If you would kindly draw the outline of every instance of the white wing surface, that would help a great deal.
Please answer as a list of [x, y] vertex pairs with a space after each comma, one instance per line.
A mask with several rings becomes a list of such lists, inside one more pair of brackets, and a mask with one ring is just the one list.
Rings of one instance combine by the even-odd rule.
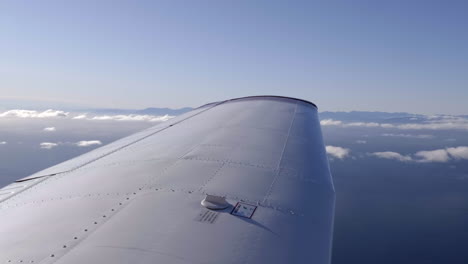
[[234, 99], [206, 105], [173, 119], [27, 177], [0, 189], [0, 263], [261, 263], [330, 263], [334, 205], [335, 196], [315, 105], [309, 102], [285, 97], [259, 96]]

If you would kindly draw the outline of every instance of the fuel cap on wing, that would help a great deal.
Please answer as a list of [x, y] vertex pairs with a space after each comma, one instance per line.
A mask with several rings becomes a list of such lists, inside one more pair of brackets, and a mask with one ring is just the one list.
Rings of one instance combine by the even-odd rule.
[[221, 210], [226, 208], [230, 206], [230, 204], [226, 201], [225, 197], [212, 195], [206, 195], [206, 197], [201, 201], [201, 205], [209, 209], [214, 210]]

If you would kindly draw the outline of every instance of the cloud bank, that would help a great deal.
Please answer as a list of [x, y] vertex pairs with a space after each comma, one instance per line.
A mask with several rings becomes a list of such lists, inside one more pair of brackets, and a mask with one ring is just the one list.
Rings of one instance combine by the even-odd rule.
[[175, 116], [163, 115], [165, 116], [144, 115], [139, 115], [132, 114], [128, 115], [109, 115], [95, 116], [89, 119], [90, 120], [104, 120], [125, 121], [140, 121], [159, 122], [166, 121], [174, 117]]
[[416, 158], [421, 158], [417, 161], [424, 162], [446, 162], [450, 160], [451, 159], [448, 152], [444, 149], [436, 149], [438, 150], [426, 151], [420, 151], [415, 154]]
[[[15, 110], [10, 110], [0, 113], [0, 118], [58, 118], [56, 117], [68, 118], [74, 120], [101, 120], [124, 121], [136, 121], [155, 122], [159, 122], [166, 121], [174, 117], [169, 115], [158, 116], [154, 115], [140, 115], [136, 114], [120, 115], [97, 115], [83, 114], [75, 113], [75, 117], [68, 112], [63, 111], [59, 110], [54, 110], [50, 109], [43, 111], [30, 110], [18, 109], [13, 109]], [[46, 131], [52, 131], [50, 130], [43, 130]]]
[[320, 122], [322, 126], [356, 127], [379, 128], [391, 128], [403, 130], [468, 130], [468, 119], [463, 117], [453, 116], [427, 116], [425, 120], [421, 123], [414, 123], [392, 124], [387, 123], [365, 122], [354, 122], [346, 123], [342, 121], [330, 119], [325, 119]]
[[58, 143], [47, 142], [43, 142], [41, 143], [40, 144], [40, 148], [45, 149], [51, 149], [59, 145], [58, 144]]
[[56, 147], [60, 145], [71, 146], [83, 147], [87, 147], [97, 145], [102, 145], [102, 142], [99, 140], [90, 140], [88, 141], [79, 141], [74, 143], [70, 142], [55, 142], [57, 143], [51, 142], [44, 142], [40, 143], [40, 148], [45, 149], [51, 149]]
[[80, 141], [74, 144], [77, 146], [80, 147], [86, 147], [94, 145], [101, 145], [102, 143], [101, 141], [97, 140], [93, 140], [89, 141]]
[[336, 146], [326, 146], [326, 150], [327, 154], [328, 154], [335, 158], [342, 159], [343, 159], [349, 155], [350, 151], [350, 149], [340, 147]]
[[79, 120], [82, 119], [86, 119], [87, 117], [87, 115], [83, 114], [76, 116], [71, 119]]
[[390, 151], [387, 151], [383, 152], [375, 152], [370, 154], [372, 155], [379, 158], [387, 159], [391, 159], [401, 161], [412, 161], [412, 158], [409, 156], [405, 156], [399, 153]]
[[29, 110], [13, 109], [15, 110], [11, 110], [1, 113], [0, 114], [0, 118], [8, 118], [6, 117], [13, 118], [48, 118], [63, 117], [67, 117], [69, 113], [64, 111], [48, 109], [48, 110], [41, 112], [33, 110]]
[[395, 152], [388, 151], [384, 152], [378, 152], [370, 153], [370, 155], [380, 158], [385, 159], [391, 159], [406, 162], [413, 162], [430, 163], [434, 162], [439, 163], [444, 163], [455, 160], [468, 160], [468, 146], [460, 146], [458, 147], [452, 147], [443, 149], [429, 150], [419, 151], [412, 155], [403, 155], [399, 153]]
[[52, 132], [56, 131], [56, 128], [55, 127], [47, 127], [42, 130], [48, 132]]
[[385, 133], [381, 135], [385, 137], [394, 137], [411, 138], [427, 139], [431, 139], [435, 137], [433, 135], [423, 134], [414, 135], [412, 134], [399, 134]]
[[321, 120], [320, 123], [322, 126], [341, 125], [344, 123], [341, 121], [330, 119], [324, 119], [326, 120]]

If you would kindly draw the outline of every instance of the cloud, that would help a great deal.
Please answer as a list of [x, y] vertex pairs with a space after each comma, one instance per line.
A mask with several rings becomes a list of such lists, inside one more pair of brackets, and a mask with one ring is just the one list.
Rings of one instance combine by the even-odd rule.
[[81, 115], [79, 115], [72, 118], [73, 119], [79, 120], [80, 119], [86, 119], [87, 117], [87, 115], [83, 114]]
[[414, 123], [392, 124], [387, 123], [365, 122], [357, 122], [345, 123], [339, 120], [327, 119], [321, 121], [321, 126], [331, 126], [350, 127], [387, 128], [391, 128], [403, 130], [468, 130], [468, 119], [463, 117], [453, 116], [429, 116], [421, 123]]
[[381, 126], [381, 124], [373, 122], [354, 122], [352, 123], [348, 123], [342, 125], [345, 127], [377, 127]]
[[373, 156], [384, 159], [391, 159], [401, 161], [412, 161], [413, 159], [409, 156], [405, 156], [399, 153], [390, 151], [386, 151], [384, 152], [375, 152], [370, 154], [373, 155]]
[[60, 145], [65, 146], [72, 146], [83, 147], [87, 147], [95, 145], [102, 145], [102, 142], [99, 140], [91, 140], [89, 141], [81, 141], [73, 143], [74, 142], [59, 142], [55, 143], [49, 142], [44, 142], [40, 143], [40, 147], [43, 149], [51, 149]]
[[351, 127], [377, 127], [381, 126], [381, 124], [373, 122], [361, 122], [343, 123], [342, 121], [330, 119], [326, 119], [319, 122], [323, 126], [332, 126]]
[[356, 143], [359, 144], [365, 144], [368, 142], [365, 140], [356, 140]]
[[11, 110], [1, 113], [0, 112], [0, 117], [21, 118], [44, 118], [63, 117], [67, 117], [69, 113], [64, 111], [48, 109], [48, 110], [41, 112], [33, 110], [26, 110], [14, 109], [16, 110]]
[[55, 127], [47, 127], [42, 130], [48, 132], [52, 132], [56, 131], [56, 128]]
[[47, 142], [43, 142], [41, 143], [40, 144], [40, 148], [45, 149], [51, 149], [59, 145], [57, 143]]
[[0, 141], [0, 145], [6, 145], [8, 143], [5, 141]]
[[445, 149], [436, 149], [438, 150], [426, 151], [420, 151], [415, 154], [415, 156], [420, 158], [421, 159], [417, 161], [424, 162], [446, 162], [450, 160], [450, 157], [448, 153]]
[[[70, 113], [65, 111], [48, 109], [44, 111], [28, 110], [14, 109], [16, 110], [9, 110], [0, 114], [0, 118], [47, 118], [66, 117], [75, 120], [102, 120], [125, 121], [138, 121], [155, 122], [159, 122], [166, 121], [174, 117], [169, 115], [158, 116], [154, 115], [140, 115], [136, 114], [120, 115], [98, 115], [89, 117], [88, 114], [76, 114], [76, 116], [70, 116]], [[54, 131], [52, 130], [43, 130], [46, 131]]]
[[335, 120], [331, 119], [324, 119], [326, 120], [321, 120], [320, 123], [322, 126], [337, 125], [341, 125], [342, 123], [342, 121]]
[[337, 158], [342, 159], [348, 156], [350, 152], [350, 149], [334, 146], [326, 146], [326, 152], [333, 157]]
[[101, 145], [102, 143], [101, 141], [97, 140], [93, 140], [89, 141], [80, 141], [74, 144], [77, 146], [80, 147], [86, 147], [94, 145]]
[[89, 120], [105, 120], [126, 121], [144, 121], [157, 122], [166, 121], [174, 117], [175, 116], [163, 115], [165, 116], [144, 115], [139, 115], [132, 114], [128, 115], [109, 115], [95, 116]]
[[414, 135], [412, 134], [400, 134], [384, 133], [385, 134], [381, 134], [381, 136], [390, 137], [395, 137], [412, 138], [427, 139], [431, 139], [435, 137], [433, 135], [423, 134]]
[[390, 151], [382, 152], [378, 152], [370, 153], [370, 155], [380, 158], [391, 159], [410, 162], [409, 161], [426, 163], [433, 162], [443, 163], [448, 162], [452, 160], [462, 160], [460, 159], [468, 160], [468, 146], [460, 146], [458, 147], [453, 147], [442, 149], [429, 150], [419, 151], [414, 154], [412, 158], [410, 155], [403, 155], [399, 153]]
[[396, 128], [404, 130], [468, 130], [468, 122], [436, 122], [417, 124], [403, 124], [396, 126]]
[[[16, 109], [12, 110], [9, 110], [5, 112], [0, 112], [0, 118], [50, 118], [63, 117], [75, 120], [100, 120], [123, 121], [135, 121], [154, 122], [158, 122], [167, 121], [175, 116], [165, 115], [160, 116], [154, 115], [140, 115], [136, 114], [120, 115], [94, 115], [79, 113], [75, 113], [71, 115], [67, 112], [59, 110], [54, 110], [50, 109], [40, 112], [42, 111], [31, 110]], [[53, 131], [51, 130], [43, 130], [46, 131]]]
[[452, 158], [457, 159], [467, 159], [468, 161], [468, 147], [464, 146], [458, 146], [460, 147], [455, 147], [447, 148], [446, 150]]

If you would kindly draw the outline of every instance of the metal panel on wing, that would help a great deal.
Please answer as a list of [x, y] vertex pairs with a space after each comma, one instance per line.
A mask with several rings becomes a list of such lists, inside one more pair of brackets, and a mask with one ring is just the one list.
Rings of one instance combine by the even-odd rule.
[[[0, 262], [49, 263], [316, 263], [330, 263], [334, 202], [335, 196], [315, 105], [302, 100], [271, 96], [258, 96], [230, 100], [209, 104], [176, 118], [25, 178], [39, 178], [5, 187], [0, 195]], [[222, 202], [223, 206], [209, 208], [202, 205], [204, 199], [208, 202]]]

